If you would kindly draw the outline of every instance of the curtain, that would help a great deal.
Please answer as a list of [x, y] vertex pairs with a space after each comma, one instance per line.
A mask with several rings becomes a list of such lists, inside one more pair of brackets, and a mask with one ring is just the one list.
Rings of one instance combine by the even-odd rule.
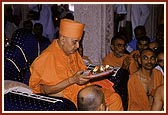
[[83, 52], [84, 56], [88, 56], [92, 63], [98, 65], [99, 63], [100, 65], [102, 60], [110, 51], [110, 45], [111, 39], [113, 35], [113, 5], [111, 4], [107, 5], [109, 4], [75, 4], [74, 7], [74, 14], [75, 20], [77, 20], [85, 24], [85, 34], [83, 40]]

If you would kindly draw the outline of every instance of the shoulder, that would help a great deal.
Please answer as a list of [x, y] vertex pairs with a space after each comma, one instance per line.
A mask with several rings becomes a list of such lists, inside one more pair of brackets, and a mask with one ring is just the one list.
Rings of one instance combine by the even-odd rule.
[[163, 78], [163, 75], [161, 71], [156, 68], [154, 68], [153, 71], [154, 75], [157, 76], [162, 76]]
[[48, 52], [45, 52], [43, 53], [39, 56], [36, 58], [32, 64], [34, 67], [34, 65], [38, 65], [39, 67], [43, 64], [47, 62], [47, 63], [53, 60], [54, 59], [54, 55], [53, 57], [52, 53]]
[[114, 55], [113, 52], [111, 52], [107, 54], [106, 57], [113, 56]]
[[163, 84], [159, 86], [158, 89], [161, 89], [163, 92], [164, 88], [164, 85]]
[[114, 56], [113, 52], [111, 52], [107, 54], [104, 58], [104, 60], [110, 58], [112, 58]]
[[129, 75], [129, 81], [128, 79], [129, 83], [131, 81], [137, 81], [139, 79], [139, 75], [140, 75], [138, 71], [134, 73]]

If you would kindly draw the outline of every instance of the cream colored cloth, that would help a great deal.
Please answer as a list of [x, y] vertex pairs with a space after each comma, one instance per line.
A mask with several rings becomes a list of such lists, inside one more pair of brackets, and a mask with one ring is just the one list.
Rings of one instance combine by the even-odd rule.
[[25, 93], [32, 94], [32, 91], [29, 86], [23, 83], [15, 81], [9, 80], [4, 80], [4, 92], [5, 94], [11, 91], [11, 90], [15, 90]]

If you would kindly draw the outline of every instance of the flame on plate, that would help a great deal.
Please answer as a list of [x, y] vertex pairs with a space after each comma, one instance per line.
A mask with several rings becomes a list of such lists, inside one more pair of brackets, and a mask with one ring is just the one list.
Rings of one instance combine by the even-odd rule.
[[93, 72], [99, 71], [98, 70], [98, 68], [100, 67], [96, 66], [93, 70]]

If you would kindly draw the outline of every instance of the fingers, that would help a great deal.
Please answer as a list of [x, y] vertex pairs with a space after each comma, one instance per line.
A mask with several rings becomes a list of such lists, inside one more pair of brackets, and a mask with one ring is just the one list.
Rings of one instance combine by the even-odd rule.
[[90, 80], [90, 78], [86, 75], [84, 75], [84, 71], [79, 71], [75, 74], [74, 78], [75, 76], [76, 82], [76, 83], [80, 85], [84, 84]]
[[134, 60], [136, 60], [137, 62], [139, 55], [140, 54], [135, 53], [133, 56]]
[[80, 70], [82, 71], [78, 71], [77, 74], [78, 75], [84, 74], [82, 73], [85, 71]]
[[123, 69], [127, 69], [128, 71], [129, 67], [129, 66], [131, 62], [131, 58], [132, 57], [128, 56], [123, 60], [122, 67]]
[[131, 58], [132, 57], [128, 56], [124, 59], [123, 63], [127, 65], [131, 64], [130, 63]]

